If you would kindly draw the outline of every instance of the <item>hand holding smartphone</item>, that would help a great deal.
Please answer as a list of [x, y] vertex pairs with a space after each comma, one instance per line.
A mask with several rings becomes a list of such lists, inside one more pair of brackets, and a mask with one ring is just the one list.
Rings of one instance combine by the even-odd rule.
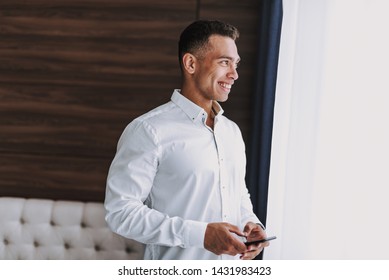
[[272, 236], [262, 239], [258, 240], [254, 240], [246, 242], [245, 243], [246, 246], [252, 245], [253, 244], [258, 245], [256, 244], [262, 243], [276, 239], [276, 236]]

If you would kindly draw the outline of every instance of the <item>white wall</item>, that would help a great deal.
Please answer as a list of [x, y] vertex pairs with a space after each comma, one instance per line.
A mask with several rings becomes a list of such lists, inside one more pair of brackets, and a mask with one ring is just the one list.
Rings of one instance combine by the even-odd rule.
[[265, 259], [389, 259], [389, 218], [389, 163], [389, 72], [387, 68], [389, 64], [389, 16], [389, 0], [285, 0], [284, 5], [284, 14], [279, 71], [276, 100], [269, 193], [268, 220], [267, 225], [269, 234], [279, 236], [265, 252]]

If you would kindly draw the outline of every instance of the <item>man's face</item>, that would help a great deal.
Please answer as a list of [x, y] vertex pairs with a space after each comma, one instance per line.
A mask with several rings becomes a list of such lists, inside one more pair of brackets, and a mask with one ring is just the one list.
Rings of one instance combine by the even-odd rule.
[[202, 56], [203, 57], [198, 58], [198, 64], [194, 76], [195, 85], [201, 97], [207, 100], [214, 100], [222, 102], [227, 100], [230, 92], [235, 80], [238, 79], [237, 67], [240, 60], [235, 42], [232, 38], [216, 35], [212, 35], [209, 39], [208, 43], [209, 45], [207, 49]]

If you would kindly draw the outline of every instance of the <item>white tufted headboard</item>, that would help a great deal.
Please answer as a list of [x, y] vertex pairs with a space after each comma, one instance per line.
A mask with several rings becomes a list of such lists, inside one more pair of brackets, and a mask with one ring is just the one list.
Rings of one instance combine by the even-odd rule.
[[104, 219], [105, 211], [102, 203], [88, 203], [72, 201], [57, 201], [42, 199], [29, 199], [6, 197], [0, 197], [0, 259], [59, 259], [142, 259], [144, 246], [137, 242], [123, 238], [110, 231]]

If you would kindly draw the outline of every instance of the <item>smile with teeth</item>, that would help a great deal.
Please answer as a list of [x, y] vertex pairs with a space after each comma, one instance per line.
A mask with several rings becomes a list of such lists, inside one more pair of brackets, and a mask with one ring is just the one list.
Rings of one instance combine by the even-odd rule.
[[232, 85], [231, 84], [223, 83], [219, 82], [218, 84], [222, 87], [226, 89], [231, 89]]

